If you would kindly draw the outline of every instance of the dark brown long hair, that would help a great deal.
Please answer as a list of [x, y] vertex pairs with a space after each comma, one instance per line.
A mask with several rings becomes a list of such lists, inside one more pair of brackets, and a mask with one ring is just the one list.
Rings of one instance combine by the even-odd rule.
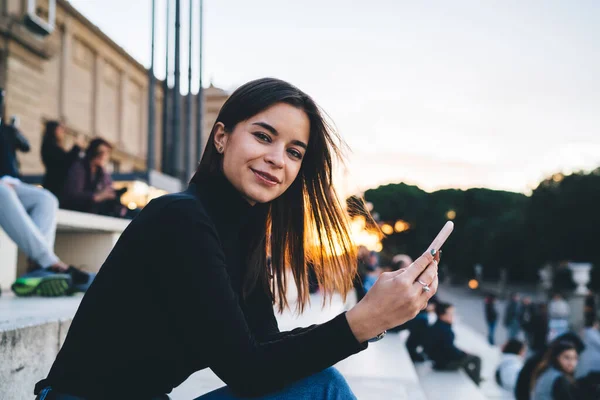
[[[222, 155], [215, 150], [214, 139], [217, 123], [223, 123], [226, 133], [231, 134], [237, 124], [278, 103], [285, 103], [304, 111], [310, 121], [310, 134], [308, 146], [297, 178], [281, 196], [260, 207], [262, 214], [253, 234], [254, 242], [250, 244], [248, 268], [244, 281], [244, 295], [248, 295], [257, 285], [261, 285], [272, 297], [281, 312], [287, 305], [287, 283], [286, 271], [291, 270], [298, 293], [297, 311], [302, 312], [309, 299], [309, 266], [314, 269], [318, 282], [324, 293], [324, 300], [330, 299], [334, 292], [339, 292], [344, 298], [352, 287], [352, 281], [356, 273], [356, 249], [351, 239], [347, 217], [332, 185], [333, 164], [332, 155], [341, 160], [343, 142], [324, 117], [320, 109], [311, 97], [287, 82], [271, 78], [264, 78], [247, 83], [236, 90], [223, 105], [213, 127], [198, 169], [191, 181], [198, 184], [204, 177], [222, 173]], [[267, 255], [271, 255], [271, 271], [267, 266]]]
[[546, 352], [543, 359], [533, 372], [531, 383], [531, 391], [535, 388], [537, 381], [540, 377], [548, 368], [553, 367], [557, 370], [563, 373], [566, 378], [572, 382], [573, 382], [573, 378], [564, 372], [558, 361], [559, 356], [564, 352], [569, 350], [573, 350], [577, 351], [577, 348], [575, 344], [569, 341], [563, 340], [558, 340], [560, 341], [553, 342]]

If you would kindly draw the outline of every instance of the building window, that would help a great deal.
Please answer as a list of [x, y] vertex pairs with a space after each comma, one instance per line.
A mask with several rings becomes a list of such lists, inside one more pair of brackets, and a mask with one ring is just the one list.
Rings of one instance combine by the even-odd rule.
[[41, 0], [27, 0], [27, 13], [25, 17], [25, 24], [29, 30], [39, 35], [45, 36], [50, 34], [54, 31], [56, 14], [56, 0], [48, 0], [48, 9], [46, 10], [38, 6], [38, 2], [41, 3]]

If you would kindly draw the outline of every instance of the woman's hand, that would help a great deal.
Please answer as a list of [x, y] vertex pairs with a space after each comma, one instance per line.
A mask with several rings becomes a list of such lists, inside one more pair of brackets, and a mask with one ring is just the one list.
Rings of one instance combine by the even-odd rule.
[[97, 202], [101, 202], [107, 200], [112, 200], [116, 198], [116, 194], [113, 188], [112, 187], [108, 187], [106, 188], [100, 192], [94, 195], [94, 201]]
[[85, 135], [83, 134], [79, 134], [76, 139], [75, 141], [75, 145], [76, 145], [81, 149], [85, 149], [86, 147], [86, 142]]
[[[374, 337], [385, 330], [398, 326], [414, 318], [420, 311], [426, 307], [429, 299], [436, 293], [438, 286], [438, 267], [433, 255], [428, 252], [424, 254], [408, 267], [398, 271], [382, 273], [373, 287], [369, 290], [364, 298], [350, 310], [346, 314], [349, 325], [358, 341], [362, 343]], [[418, 280], [429, 286], [430, 292], [425, 291], [423, 285]]]

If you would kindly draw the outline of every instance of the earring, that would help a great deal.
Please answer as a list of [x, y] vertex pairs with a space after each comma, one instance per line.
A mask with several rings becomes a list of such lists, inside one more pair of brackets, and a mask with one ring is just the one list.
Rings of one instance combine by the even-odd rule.
[[222, 147], [224, 146], [220, 146], [218, 151], [220, 152], [218, 153], [222, 153], [224, 148]]

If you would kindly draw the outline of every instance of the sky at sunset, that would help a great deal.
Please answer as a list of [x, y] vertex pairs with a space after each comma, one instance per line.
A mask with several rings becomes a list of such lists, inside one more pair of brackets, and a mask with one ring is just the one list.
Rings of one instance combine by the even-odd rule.
[[[352, 150], [344, 180], [345, 190], [363, 189], [390, 182], [408, 182], [426, 189], [482, 187], [527, 192], [550, 173], [593, 169], [600, 166], [600, 1], [584, 0], [575, 2], [559, 1], [395, 1], [391, 0], [351, 1], [204, 0], [203, 80], [230, 91], [251, 79], [266, 76], [284, 78], [307, 92], [325, 109]], [[73, 5], [143, 64], [150, 66], [150, 0], [70, 0]], [[166, 0], [157, 0], [156, 75], [164, 78]], [[187, 93], [188, 0], [182, 0], [182, 92]], [[194, 0], [193, 46], [198, 45], [198, 0]], [[193, 93], [198, 89], [198, 50], [193, 53]]]

